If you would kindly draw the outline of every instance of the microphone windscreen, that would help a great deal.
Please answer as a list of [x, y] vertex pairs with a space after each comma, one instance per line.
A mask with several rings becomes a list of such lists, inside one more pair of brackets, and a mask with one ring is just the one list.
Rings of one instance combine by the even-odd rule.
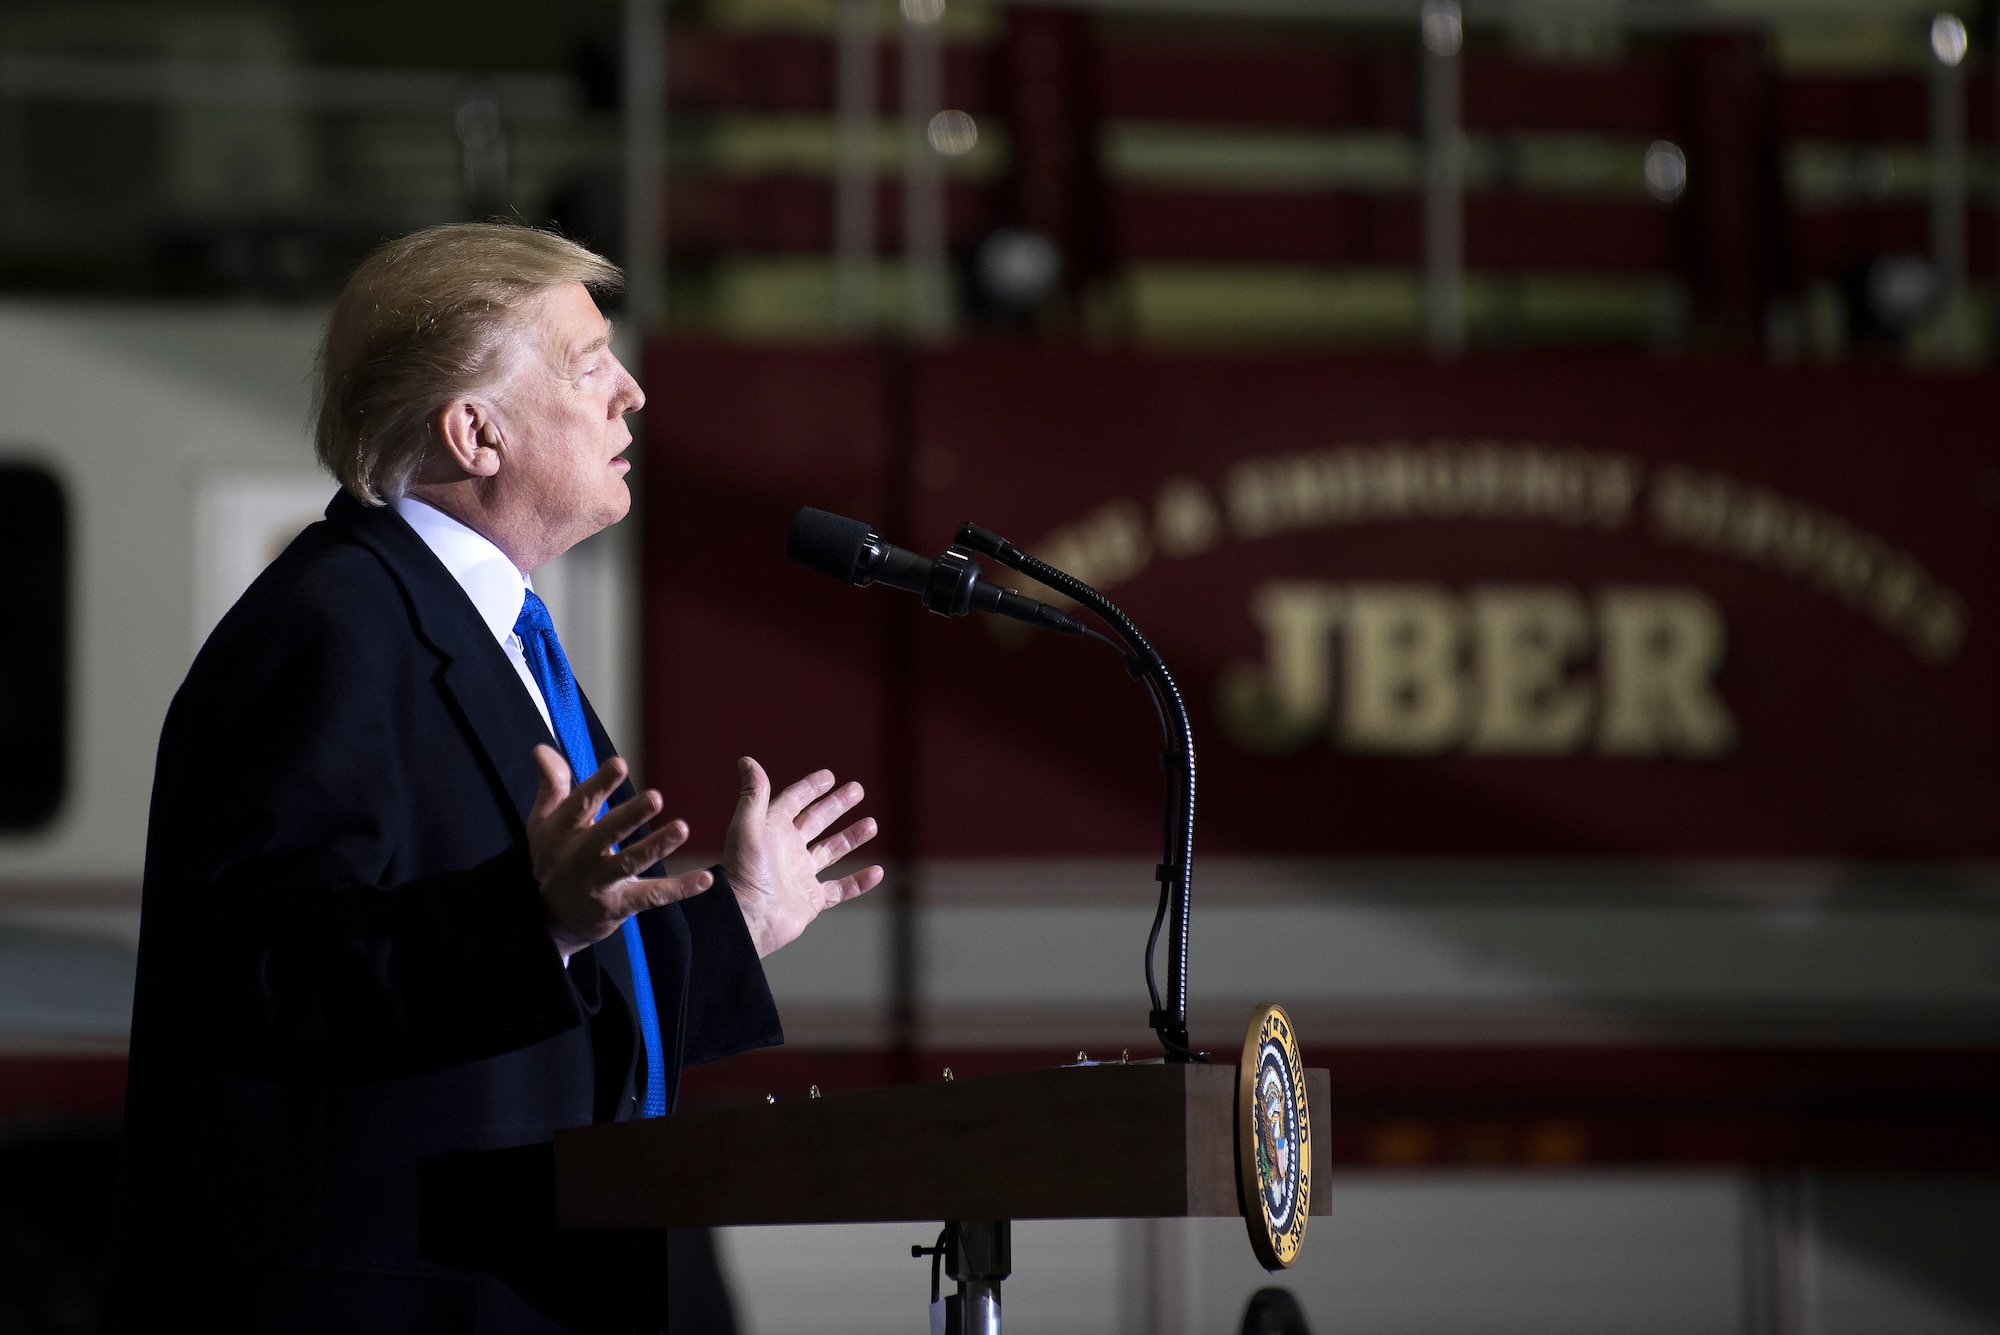
[[786, 554], [789, 559], [843, 582], [853, 584], [872, 528], [868, 523], [808, 507], [798, 511], [787, 540]]

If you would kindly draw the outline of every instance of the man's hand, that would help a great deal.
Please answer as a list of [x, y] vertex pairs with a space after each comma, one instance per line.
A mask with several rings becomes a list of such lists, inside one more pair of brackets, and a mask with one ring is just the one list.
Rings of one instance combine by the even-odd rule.
[[661, 811], [664, 802], [656, 791], [648, 789], [596, 819], [597, 812], [628, 773], [624, 761], [614, 756], [584, 783], [573, 788], [571, 770], [558, 752], [548, 745], [537, 745], [533, 753], [540, 772], [538, 791], [527, 818], [529, 850], [553, 938], [564, 958], [613, 934], [632, 914], [699, 894], [713, 884], [713, 874], [703, 870], [663, 879], [640, 879], [637, 874], [662, 859], [687, 840], [688, 826], [676, 819], [634, 844], [610, 850]]
[[835, 775], [825, 769], [809, 775], [772, 797], [769, 777], [754, 758], [740, 758], [741, 795], [725, 839], [724, 868], [761, 959], [796, 938], [821, 911], [862, 894], [882, 882], [884, 870], [877, 864], [833, 881], [821, 882], [817, 873], [876, 836], [877, 826], [872, 817], [859, 820], [837, 833], [813, 843], [831, 824], [861, 801], [864, 789], [856, 782], [835, 788]]

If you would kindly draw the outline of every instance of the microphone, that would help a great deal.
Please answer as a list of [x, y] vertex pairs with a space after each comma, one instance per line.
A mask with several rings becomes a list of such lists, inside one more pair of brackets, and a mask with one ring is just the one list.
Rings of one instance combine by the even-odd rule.
[[786, 541], [787, 558], [856, 588], [880, 583], [920, 595], [926, 607], [943, 616], [963, 616], [974, 610], [1008, 617], [1055, 632], [1080, 636], [1086, 627], [1057, 608], [985, 581], [979, 564], [961, 547], [951, 547], [934, 561], [887, 543], [864, 522], [808, 507], [799, 510]]

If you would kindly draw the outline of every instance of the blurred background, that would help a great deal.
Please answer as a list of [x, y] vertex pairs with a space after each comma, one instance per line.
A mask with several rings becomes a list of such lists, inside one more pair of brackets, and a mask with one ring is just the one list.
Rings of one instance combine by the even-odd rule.
[[[973, 519], [1109, 591], [1153, 638], [1185, 689], [1202, 760], [1189, 975], [1194, 1039], [1229, 1061], [1256, 1002], [1283, 1001], [1333, 1085], [1330, 1200], [1287, 1284], [1318, 1332], [1730, 1332], [1799, 1335], [2000, 1331], [2000, 450], [1995, 351], [1997, 11], [1870, 0], [604, 0], [67, 4], [0, 3], [0, 564], [14, 613], [0, 621], [0, 1332], [91, 1330], [121, 1097], [151, 758], [166, 705], [209, 627], [331, 494], [306, 445], [318, 329], [351, 267], [380, 240], [434, 222], [496, 216], [562, 229], [626, 265], [619, 348], [647, 387], [636, 515], [535, 576], [610, 732], [715, 851], [745, 751], [785, 778], [826, 763], [870, 786], [892, 879], [769, 962], [789, 1045], [688, 1074], [684, 1107], [1153, 1053], [1140, 955], [1153, 902], [1160, 791], [1151, 716], [1119, 666], [1089, 646], [933, 617], [896, 593], [844, 590], [782, 561], [783, 534], [800, 504], [854, 514], [926, 554]], [[1228, 1332], [1263, 1278], [1234, 1220], [1020, 1223], [1006, 1312], [1019, 1332]], [[767, 1333], [918, 1330], [925, 1319], [924, 1226], [729, 1230], [718, 1239], [742, 1329]]]

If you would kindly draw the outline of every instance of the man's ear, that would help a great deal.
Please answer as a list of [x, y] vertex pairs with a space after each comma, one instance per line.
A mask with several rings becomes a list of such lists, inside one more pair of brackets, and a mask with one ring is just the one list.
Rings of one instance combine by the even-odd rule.
[[438, 441], [460, 471], [468, 476], [491, 477], [499, 471], [501, 460], [501, 435], [489, 405], [480, 400], [467, 398], [454, 400], [441, 410], [433, 425]]

